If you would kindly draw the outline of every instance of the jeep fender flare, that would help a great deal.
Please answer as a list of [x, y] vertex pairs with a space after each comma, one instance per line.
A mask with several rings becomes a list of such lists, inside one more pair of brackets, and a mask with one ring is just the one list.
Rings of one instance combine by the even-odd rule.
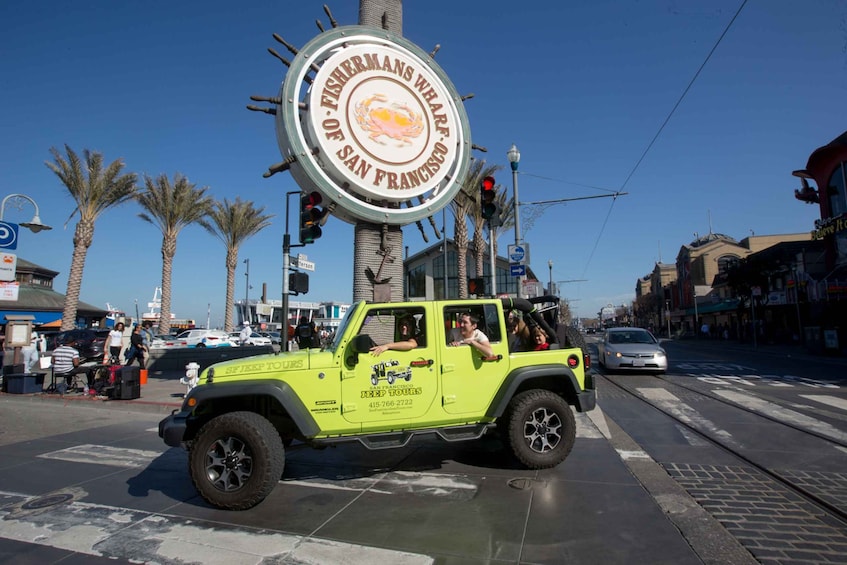
[[[270, 381], [263, 379], [247, 380], [230, 383], [213, 383], [194, 388], [186, 399], [191, 398], [196, 399], [197, 403], [193, 411], [202, 410], [205, 403], [221, 399], [233, 400], [242, 397], [255, 397], [260, 396], [271, 397], [284, 408], [304, 437], [313, 437], [319, 433], [320, 429], [307, 408], [287, 383], [278, 381]], [[185, 410], [185, 402], [182, 409]]]
[[543, 379], [548, 380], [552, 378], [561, 381], [564, 389], [569, 393], [564, 396], [569, 400], [570, 393], [576, 400], [576, 407], [583, 412], [580, 400], [582, 392], [575, 375], [567, 366], [559, 364], [551, 364], [549, 365], [538, 365], [516, 369], [509, 374], [487, 410], [486, 417], [497, 418], [503, 415], [508, 405], [522, 385], [528, 381], [536, 379]]

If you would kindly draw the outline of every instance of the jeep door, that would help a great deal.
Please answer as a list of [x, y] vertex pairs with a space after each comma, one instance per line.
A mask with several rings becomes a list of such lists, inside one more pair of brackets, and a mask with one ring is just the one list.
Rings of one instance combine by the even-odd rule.
[[[441, 315], [444, 322], [440, 346], [442, 350], [440, 371], [442, 383], [442, 405], [446, 413], [456, 415], [460, 414], [483, 413], [488, 407], [508, 372], [509, 363], [508, 342], [500, 316], [498, 305], [493, 303], [481, 304], [476, 301], [472, 302], [443, 303]], [[478, 320], [477, 329], [487, 336], [496, 357], [486, 360], [476, 349], [469, 345], [454, 347], [450, 346], [450, 331], [457, 327], [460, 316], [471, 313]]]
[[[394, 347], [375, 355], [367, 352], [358, 354], [358, 361], [352, 366], [345, 367], [342, 373], [342, 415], [348, 422], [363, 423], [363, 429], [369, 429], [368, 423], [375, 424], [377, 428], [396, 423], [407, 425], [410, 421], [422, 418], [430, 409], [437, 395], [438, 380], [436, 374], [435, 352], [426, 336], [432, 331], [427, 326], [426, 310], [421, 307], [398, 307], [383, 305], [374, 305], [369, 307], [353, 335], [368, 335], [376, 346], [393, 344]], [[400, 335], [401, 322], [408, 322], [410, 317], [414, 319], [413, 336]], [[414, 338], [414, 347], [405, 338]]]

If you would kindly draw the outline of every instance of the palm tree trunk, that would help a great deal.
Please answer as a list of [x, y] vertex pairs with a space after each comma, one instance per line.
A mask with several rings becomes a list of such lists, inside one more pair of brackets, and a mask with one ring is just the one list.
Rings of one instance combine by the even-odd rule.
[[225, 303], [227, 306], [225, 310], [224, 323], [225, 332], [233, 332], [233, 321], [232, 319], [234, 299], [235, 273], [237, 266], [238, 248], [230, 248], [227, 250], [226, 263], [227, 274], [226, 293], [226, 298]]
[[67, 286], [62, 318], [61, 330], [65, 331], [76, 328], [76, 318], [83, 273], [88, 249], [93, 239], [93, 226], [81, 220], [75, 228], [74, 243], [74, 248]]
[[159, 324], [159, 332], [163, 334], [170, 334], [170, 323], [172, 288], [172, 274], [173, 260], [176, 250], [176, 237], [167, 235], [163, 238], [162, 251], [163, 262], [162, 277], [162, 291]]

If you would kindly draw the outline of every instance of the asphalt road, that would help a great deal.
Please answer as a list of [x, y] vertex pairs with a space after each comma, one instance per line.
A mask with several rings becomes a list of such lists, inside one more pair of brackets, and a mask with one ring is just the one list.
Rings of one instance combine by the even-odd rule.
[[[818, 419], [842, 431], [847, 408], [839, 408], [845, 364], [840, 360], [806, 358], [797, 352], [732, 350], [726, 344], [668, 343], [672, 364], [666, 381], [649, 375], [600, 377], [598, 410], [578, 417], [577, 441], [571, 456], [556, 469], [533, 473], [518, 468], [494, 438], [453, 444], [424, 440], [401, 449], [370, 451], [352, 444], [320, 451], [304, 448], [287, 451], [284, 477], [266, 502], [246, 512], [224, 512], [207, 506], [196, 494], [188, 476], [186, 453], [163, 445], [154, 428], [163, 415], [139, 404], [51, 402], [0, 394], [0, 563], [70, 562], [221, 563], [565, 563], [751, 563], [763, 561], [798, 563], [847, 560], [847, 541], [837, 523], [819, 524], [770, 482], [753, 481], [748, 467], [667, 415], [615, 387], [611, 379], [652, 391], [646, 395], [676, 395], [670, 406], [735, 437], [754, 417], [725, 406], [711, 406], [694, 392], [680, 393], [677, 382], [710, 392], [718, 389], [771, 399], [786, 410], [789, 403], [826, 406]], [[831, 465], [841, 465], [837, 451], [815, 458], [814, 478], [847, 494], [843, 479]], [[791, 471], [803, 470], [810, 453], [786, 445], [784, 461], [795, 462]], [[746, 527], [736, 518], [744, 513], [769, 519], [761, 529]], [[746, 489], [759, 485], [758, 496], [744, 500], [745, 492], [729, 492], [738, 479]], [[734, 506], [714, 507], [724, 494], [733, 497]], [[804, 527], [806, 548], [791, 537]], [[782, 497], [775, 511], [774, 492]]]

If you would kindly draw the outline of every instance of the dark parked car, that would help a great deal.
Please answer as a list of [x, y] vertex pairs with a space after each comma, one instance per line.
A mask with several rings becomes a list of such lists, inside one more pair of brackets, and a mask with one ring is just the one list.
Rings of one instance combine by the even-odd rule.
[[76, 342], [76, 348], [79, 352], [81, 361], [91, 361], [96, 360], [101, 362], [104, 356], [105, 345], [108, 339], [109, 329], [75, 329], [59, 332], [56, 336], [55, 340], [56, 346], [73, 341]]

